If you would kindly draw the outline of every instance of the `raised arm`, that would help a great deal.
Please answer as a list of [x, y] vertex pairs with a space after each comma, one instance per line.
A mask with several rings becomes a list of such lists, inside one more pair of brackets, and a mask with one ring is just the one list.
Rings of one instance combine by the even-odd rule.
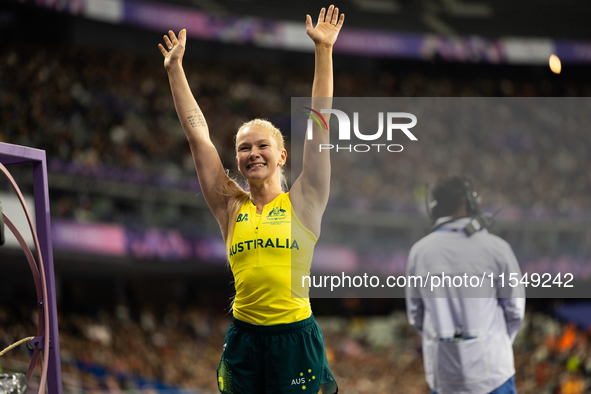
[[189, 143], [201, 188], [207, 203], [220, 225], [224, 238], [227, 236], [228, 222], [228, 207], [232, 198], [228, 192], [223, 190], [223, 185], [227, 184], [228, 177], [221, 162], [219, 155], [210, 138], [209, 131], [205, 118], [190, 89], [182, 64], [182, 59], [184, 54], [186, 42], [186, 30], [182, 29], [177, 38], [173, 31], [168, 31], [168, 36], [164, 36], [165, 47], [161, 44], [157, 45], [164, 56], [164, 65], [167, 71], [177, 114], [184, 130]]
[[[313, 232], [316, 236], [320, 235], [321, 220], [328, 201], [330, 189], [330, 161], [329, 150], [319, 151], [319, 144], [329, 144], [329, 130], [323, 128], [314, 122], [313, 129], [313, 139], [306, 139], [304, 145], [304, 153], [302, 173], [299, 178], [295, 181], [291, 190], [291, 199], [295, 210], [303, 225]], [[344, 14], [339, 15], [339, 10], [332, 5], [326, 11], [323, 7], [320, 13], [317, 25], [313, 28], [311, 16], [306, 15], [306, 23], [307, 33], [314, 42], [315, 46], [315, 68], [311, 108], [315, 111], [332, 108], [333, 82], [332, 50], [344, 21]], [[329, 123], [330, 114], [322, 114], [323, 118]]]

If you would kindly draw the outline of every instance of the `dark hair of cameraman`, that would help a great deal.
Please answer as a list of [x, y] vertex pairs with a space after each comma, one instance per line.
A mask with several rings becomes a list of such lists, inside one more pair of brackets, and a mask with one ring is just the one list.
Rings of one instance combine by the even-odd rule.
[[472, 184], [467, 178], [453, 175], [439, 178], [433, 190], [433, 200], [430, 204], [431, 210], [431, 219], [435, 222], [438, 218], [450, 216], [455, 218], [478, 215], [480, 208], [480, 198], [473, 189]]

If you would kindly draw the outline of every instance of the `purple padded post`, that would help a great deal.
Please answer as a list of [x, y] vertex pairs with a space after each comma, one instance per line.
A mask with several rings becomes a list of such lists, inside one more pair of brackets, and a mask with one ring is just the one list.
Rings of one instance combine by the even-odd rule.
[[50, 214], [46, 156], [45, 151], [6, 143], [0, 143], [0, 162], [6, 166], [13, 164], [32, 164], [33, 170], [36, 228], [46, 276], [47, 301], [49, 312], [49, 328], [51, 343], [50, 349], [43, 349], [49, 353], [48, 368], [47, 382], [49, 394], [62, 394], [62, 385], [57, 313], [55, 285]]

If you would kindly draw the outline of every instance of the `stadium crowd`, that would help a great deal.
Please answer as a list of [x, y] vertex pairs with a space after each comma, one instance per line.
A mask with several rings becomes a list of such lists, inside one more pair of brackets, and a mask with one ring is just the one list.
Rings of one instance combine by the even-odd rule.
[[[103, 311], [93, 315], [64, 314], [60, 315], [60, 342], [64, 389], [64, 393], [140, 391], [151, 393], [160, 390], [174, 390], [195, 393], [216, 393], [215, 369], [221, 354], [225, 331], [230, 323], [231, 317], [199, 308], [179, 308], [173, 306], [160, 315], [147, 307], [134, 315], [123, 305], [117, 305], [114, 311]], [[427, 393], [428, 389], [424, 379], [419, 337], [407, 323], [405, 313], [398, 311], [386, 316], [319, 317], [318, 321], [325, 334], [329, 362], [342, 390], [349, 393]], [[572, 324], [559, 321], [547, 314], [529, 311], [526, 315], [525, 323], [515, 342], [516, 382], [520, 394], [582, 394], [591, 388], [591, 331], [579, 328]], [[17, 340], [36, 332], [36, 314], [23, 308], [15, 310], [2, 307], [0, 311], [0, 347], [4, 348]], [[25, 370], [32, 352], [22, 345], [0, 359], [0, 365], [6, 371]]]
[[[196, 188], [194, 169], [188, 145], [175, 113], [165, 70], [157, 58], [114, 49], [109, 50], [70, 45], [50, 48], [32, 44], [25, 46], [10, 45], [0, 55], [0, 141], [44, 149], [48, 152], [50, 172], [152, 184], [170, 188]], [[589, 217], [591, 204], [589, 174], [582, 169], [589, 167], [589, 139], [583, 136], [591, 121], [589, 111], [575, 111], [581, 100], [567, 105], [573, 112], [563, 111], [559, 101], [547, 101], [541, 106], [525, 109], [508, 101], [492, 109], [474, 102], [472, 119], [464, 119], [460, 128], [439, 122], [431, 123], [424, 143], [411, 146], [401, 154], [377, 154], [360, 166], [355, 155], [333, 154], [333, 188], [330, 206], [362, 211], [371, 210], [416, 213], [422, 203], [422, 185], [444, 173], [461, 172], [472, 177], [490, 207], [510, 206], [503, 212], [511, 218]], [[310, 96], [310, 77], [305, 67], [293, 66], [270, 67], [266, 64], [240, 63], [214, 64], [187, 59], [185, 66], [191, 86], [210, 125], [212, 139], [226, 167], [234, 169], [234, 133], [243, 122], [256, 117], [267, 117], [288, 135], [290, 128], [290, 98]], [[334, 92], [341, 97], [571, 97], [591, 95], [591, 82], [557, 82], [544, 77], [479, 77], [467, 75], [441, 76], [411, 71], [408, 65], [397, 71], [386, 68], [376, 73], [336, 71]], [[77, 220], [112, 221], [116, 205], [106, 197], [57, 193], [52, 204], [53, 215]], [[416, 110], [428, 116], [433, 109], [424, 100]], [[517, 119], [521, 112], [531, 113], [533, 118]]]
[[[0, 141], [43, 149], [48, 153], [50, 173], [114, 180], [131, 183], [153, 185], [172, 190], [198, 190], [192, 157], [175, 111], [166, 74], [154, 42], [154, 56], [86, 45], [23, 45], [7, 42], [0, 53]], [[423, 205], [423, 184], [446, 172], [460, 172], [470, 176], [489, 207], [509, 206], [500, 213], [509, 219], [532, 218], [591, 218], [590, 137], [591, 111], [559, 112], [565, 102], [558, 99], [524, 111], [538, 116], [526, 124], [516, 122], [516, 107], [506, 104], [492, 109], [479, 107], [479, 101], [470, 102], [474, 117], [465, 120], [461, 129], [441, 123], [429, 123], [429, 142], [405, 146], [404, 153], [373, 156], [361, 166], [349, 154], [333, 154], [333, 186], [329, 206], [358, 211], [378, 210], [399, 213], [417, 213]], [[215, 371], [231, 316], [199, 307], [182, 308], [172, 305], [162, 312], [147, 307], [133, 312], [122, 303], [107, 311], [84, 315], [62, 310], [59, 317], [60, 340], [64, 393], [182, 391], [193, 393], [217, 393]], [[234, 61], [219, 64], [187, 58], [185, 64], [189, 81], [210, 126], [212, 139], [227, 169], [235, 168], [234, 134], [242, 123], [256, 117], [267, 117], [289, 137], [291, 122], [291, 98], [310, 96], [312, 66]], [[529, 97], [570, 97], [573, 109], [591, 95], [591, 80], [564, 76], [552, 78], [538, 70], [530, 75], [507, 68], [497, 71], [471, 64], [470, 73], [456, 65], [440, 64], [439, 71], [418, 63], [377, 63], [374, 71], [347, 71], [340, 63], [347, 58], [336, 59], [335, 94], [341, 97]], [[389, 315], [369, 317], [343, 313], [340, 317], [316, 317], [324, 333], [330, 365], [343, 393], [427, 393], [419, 337], [408, 325], [404, 312], [396, 311]], [[591, 391], [591, 329], [560, 321], [550, 315], [529, 310], [515, 344], [516, 380], [518, 393], [579, 394]], [[109, 196], [51, 190], [51, 212], [54, 217], [84, 221], [117, 221], [117, 203]], [[0, 306], [0, 349], [36, 332], [36, 312], [28, 308]], [[0, 358], [1, 371], [25, 371], [32, 352], [22, 345]], [[499, 120], [514, 127], [489, 127]], [[432, 108], [418, 106], [417, 110], [427, 115]], [[140, 215], [132, 219], [141, 226], [143, 219]]]

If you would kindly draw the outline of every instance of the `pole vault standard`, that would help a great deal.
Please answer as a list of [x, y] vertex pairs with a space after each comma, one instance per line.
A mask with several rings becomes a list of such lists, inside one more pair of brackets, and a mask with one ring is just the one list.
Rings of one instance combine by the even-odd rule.
[[[42, 367], [47, 369], [48, 394], [62, 394], [62, 386], [57, 314], [51, 230], [46, 153], [41, 150], [0, 142], [0, 162], [5, 166], [17, 164], [31, 164], [33, 169], [34, 195], [36, 219], [35, 225], [38, 237], [38, 242], [45, 274], [45, 284], [47, 297], [41, 302], [45, 304], [37, 306], [46, 310], [49, 318], [49, 325], [44, 327], [44, 336], [36, 338], [31, 341], [33, 347], [48, 353], [48, 363]], [[49, 333], [49, 349], [45, 349], [46, 337]], [[41, 393], [43, 388], [39, 388]]]

